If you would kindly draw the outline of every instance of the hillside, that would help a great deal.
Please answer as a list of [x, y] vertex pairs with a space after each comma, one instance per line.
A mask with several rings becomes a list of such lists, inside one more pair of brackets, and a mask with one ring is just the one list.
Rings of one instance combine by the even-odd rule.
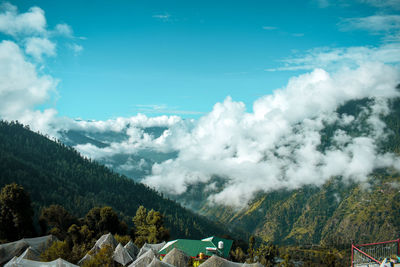
[[[245, 209], [240, 210], [220, 205], [209, 206], [207, 200], [212, 192], [206, 188], [210, 184], [215, 185], [215, 192], [223, 189], [226, 181], [222, 178], [215, 176], [206, 183], [189, 184], [185, 193], [171, 197], [181, 204], [206, 216], [231, 227], [238, 227], [244, 229], [250, 234], [254, 234], [267, 241], [283, 244], [300, 244], [305, 245], [314, 244], [342, 246], [346, 247], [352, 242], [365, 242], [397, 238], [396, 234], [400, 229], [397, 222], [399, 201], [400, 177], [393, 169], [375, 169], [365, 182], [361, 184], [342, 177], [333, 177], [327, 182], [321, 186], [308, 185], [296, 190], [282, 189], [276, 189], [267, 193], [259, 192]], [[336, 145], [335, 134], [340, 130], [353, 138], [358, 137], [373, 136], [370, 120], [370, 115], [375, 99], [364, 98], [350, 101], [338, 107], [336, 112], [339, 117], [352, 117], [356, 118], [353, 123], [341, 124], [337, 122], [325, 125], [320, 132], [320, 143], [317, 149], [323, 153]], [[384, 129], [387, 138], [378, 138], [374, 140], [380, 153], [389, 153], [400, 154], [400, 99], [392, 99], [389, 104], [390, 112], [384, 115], [380, 115], [380, 119], [387, 125]], [[111, 165], [116, 172], [121, 172], [119, 166], [128, 162], [133, 165], [142, 161], [146, 162], [146, 169], [140, 170], [139, 178], [151, 169], [155, 161], [159, 162], [176, 156], [164, 154], [165, 158], [155, 153], [147, 153], [143, 150], [135, 154], [130, 155], [126, 154], [103, 158], [102, 162]], [[122, 133], [117, 137], [110, 132], [104, 133], [79, 132], [64, 132], [63, 141], [73, 145], [90, 143], [98, 147], [102, 146], [98, 142], [106, 144], [124, 138]], [[156, 138], [167, 128], [142, 129]], [[298, 128], [301, 132], [301, 124]]]
[[54, 204], [60, 204], [76, 216], [84, 216], [92, 207], [108, 205], [114, 208], [124, 220], [130, 223], [138, 207], [142, 205], [149, 209], [154, 209], [159, 211], [164, 215], [167, 227], [170, 228], [172, 238], [176, 237], [197, 239], [216, 234], [220, 235], [229, 234], [226, 229], [182, 207], [175, 202], [167, 199], [154, 190], [114, 172], [106, 167], [81, 156], [76, 150], [55, 140], [50, 140], [44, 136], [33, 132], [19, 123], [0, 121], [0, 187], [13, 182], [20, 184], [30, 193], [36, 215], [42, 207]]
[[[328, 245], [334, 245], [340, 247], [346, 247], [353, 242], [357, 243], [396, 239], [400, 230], [399, 218], [400, 214], [400, 174], [388, 168], [375, 170], [365, 183], [357, 183], [342, 179], [342, 177], [333, 177], [321, 187], [315, 186], [308, 186], [295, 190], [279, 190], [268, 193], [261, 193], [251, 202], [249, 206], [239, 211], [223, 207], [210, 207], [203, 203], [201, 211], [204, 214], [224, 223], [239, 226], [267, 241], [283, 244], [294, 244], [309, 245], [313, 244]], [[381, 151], [399, 154], [400, 148], [400, 99], [393, 99], [390, 104], [391, 113], [381, 118], [386, 124], [386, 131], [389, 137], [385, 140], [376, 140]], [[330, 125], [324, 128], [321, 133], [322, 138], [320, 147], [322, 151], [332, 145], [332, 136], [336, 129], [341, 129], [354, 136], [363, 136], [369, 129], [361, 123], [346, 126]], [[338, 114], [343, 114], [359, 116], [363, 110], [369, 108], [369, 98], [349, 102], [337, 109]]]

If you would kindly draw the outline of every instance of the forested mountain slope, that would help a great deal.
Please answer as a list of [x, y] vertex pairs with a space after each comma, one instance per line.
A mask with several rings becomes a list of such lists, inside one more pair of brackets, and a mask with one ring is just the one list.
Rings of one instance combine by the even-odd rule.
[[171, 237], [188, 238], [202, 238], [207, 236], [229, 234], [228, 230], [182, 207], [175, 202], [167, 199], [154, 190], [114, 172], [106, 167], [81, 156], [77, 151], [55, 140], [50, 140], [46, 137], [31, 131], [19, 123], [0, 121], [0, 187], [14, 182], [23, 186], [30, 194], [36, 213], [43, 207], [53, 204], [60, 204], [76, 216], [82, 216], [95, 206], [112, 206], [124, 220], [130, 223], [138, 207], [142, 205], [148, 209], [154, 209], [160, 211], [164, 216], [167, 226], [171, 232]]
[[[292, 190], [281, 189], [270, 193], [261, 193], [245, 208], [238, 211], [233, 209], [222, 207], [210, 207], [203, 203], [202, 213], [228, 224], [239, 226], [267, 241], [283, 244], [296, 244], [307, 245], [316, 244], [341, 246], [345, 247], [352, 243], [368, 242], [395, 239], [399, 238], [400, 226], [400, 174], [393, 169], [384, 168], [375, 170], [364, 183], [360, 183], [338, 177], [333, 177], [322, 186], [306, 186], [300, 189]], [[387, 139], [375, 140], [382, 153], [393, 153], [398, 155], [400, 150], [400, 99], [393, 99], [390, 103], [390, 113], [380, 118], [386, 123]], [[365, 136], [370, 129], [362, 123], [353, 123], [346, 126], [336, 124], [326, 126], [321, 133], [321, 144], [319, 148], [322, 151], [331, 146], [334, 132], [339, 129], [353, 136]], [[362, 99], [349, 102], [337, 109], [339, 116], [344, 114], [362, 118], [362, 112], [369, 108], [371, 99]]]

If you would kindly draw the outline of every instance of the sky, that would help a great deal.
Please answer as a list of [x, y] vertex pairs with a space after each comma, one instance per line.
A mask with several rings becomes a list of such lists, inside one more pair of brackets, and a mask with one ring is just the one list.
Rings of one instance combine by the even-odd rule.
[[144, 113], [150, 116], [175, 114], [183, 117], [196, 118], [209, 112], [215, 103], [222, 101], [228, 96], [245, 103], [249, 111], [255, 99], [285, 85], [291, 76], [296, 75], [300, 71], [267, 71], [284, 66], [282, 61], [315, 48], [341, 48], [359, 46], [379, 46], [382, 42], [382, 35], [362, 28], [349, 30], [352, 26], [348, 20], [371, 16], [384, 12], [397, 13], [390, 5], [379, 7], [380, 1], [315, 1], [311, 0], [293, 1], [115, 1], [56, 1], [11, 1], [18, 9], [19, 13], [27, 12], [31, 7], [37, 6], [44, 12], [47, 30], [53, 29], [59, 24], [67, 24], [72, 36], [53, 36], [52, 41], [56, 46], [53, 53], [43, 57], [43, 71], [58, 80], [57, 93], [53, 95], [54, 100], [44, 104], [42, 109], [49, 107], [57, 109], [59, 115], [75, 118], [101, 120]]
[[[0, 119], [18, 120], [35, 130], [59, 138], [62, 131], [78, 130], [90, 136], [123, 134], [126, 138], [106, 140], [106, 146], [100, 148], [88, 143], [74, 146], [80, 153], [95, 160], [110, 159], [116, 156], [127, 159], [116, 168], [149, 170], [142, 182], [169, 195], [178, 196], [186, 193], [191, 186], [202, 183], [209, 202], [241, 207], [251, 201], [258, 191], [268, 192], [282, 188], [295, 189], [307, 185], [321, 186], [332, 177], [368, 184], [370, 175], [377, 168], [393, 168], [400, 171], [399, 155], [379, 150], [379, 143], [391, 137], [382, 118], [390, 113], [390, 100], [400, 95], [396, 87], [400, 82], [400, 0], [372, 0], [332, 1], [328, 0], [280, 1], [164, 1], [56, 1], [20, 1], [2, 2], [0, 9]], [[365, 98], [371, 99], [369, 106], [357, 115], [338, 114], [336, 109], [347, 102]], [[321, 152], [321, 132], [327, 125], [335, 126], [331, 145]], [[145, 166], [148, 162], [136, 159], [150, 152], [175, 156]], [[152, 135], [144, 130], [149, 127], [164, 127], [161, 135]]]

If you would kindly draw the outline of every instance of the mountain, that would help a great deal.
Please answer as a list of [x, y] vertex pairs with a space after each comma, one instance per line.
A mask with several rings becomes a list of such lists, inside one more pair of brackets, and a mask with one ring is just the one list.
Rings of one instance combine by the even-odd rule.
[[[334, 245], [338, 247], [345, 247], [353, 242], [359, 243], [397, 239], [400, 228], [399, 218], [400, 214], [400, 174], [393, 169], [387, 168], [375, 169], [363, 184], [337, 177], [333, 177], [327, 182], [321, 186], [307, 186], [294, 190], [283, 189], [272, 192], [258, 194], [248, 206], [241, 210], [237, 210], [220, 206], [209, 206], [204, 202], [201, 208], [201, 213], [223, 223], [241, 227], [266, 241], [283, 244], [320, 245]], [[379, 144], [380, 151], [399, 155], [400, 149], [400, 99], [395, 99], [390, 102], [390, 112], [380, 118], [387, 124], [385, 129], [389, 138], [375, 141]], [[321, 132], [321, 144], [319, 149], [323, 151], [332, 145], [333, 134], [336, 130], [341, 129], [354, 136], [362, 136], [369, 130], [361, 124], [351, 124], [347, 126], [333, 125], [326, 126]], [[357, 116], [370, 106], [371, 99], [362, 99], [348, 102], [337, 109], [339, 115], [347, 114]]]
[[[162, 162], [166, 160], [176, 158], [178, 152], [161, 152], [151, 148], [143, 147], [134, 152], [130, 151], [121, 151], [114, 153], [114, 152], [101, 156], [96, 157], [96, 161], [111, 168], [117, 172], [135, 180], [139, 182], [142, 178], [151, 173], [151, 169], [154, 164]], [[115, 143], [125, 142], [129, 139], [129, 135], [127, 133], [127, 127], [118, 132], [111, 130], [107, 130], [100, 132], [86, 131], [81, 129], [69, 130], [63, 130], [59, 131], [60, 139], [66, 145], [75, 147], [80, 145], [103, 149], [111, 147]], [[159, 126], [155, 126], [151, 127], [138, 127], [143, 135], [147, 135], [156, 138], [160, 137], [168, 128]]]
[[56, 140], [52, 140], [38, 133], [32, 132], [28, 127], [15, 122], [0, 121], [0, 187], [13, 182], [20, 184], [30, 193], [36, 215], [42, 207], [54, 204], [60, 204], [76, 216], [82, 216], [95, 206], [110, 206], [115, 209], [124, 220], [130, 223], [137, 209], [141, 205], [148, 209], [154, 209], [159, 211], [164, 215], [166, 226], [170, 229], [172, 237], [200, 239], [207, 236], [229, 234], [229, 229], [211, 221], [184, 208], [174, 201], [167, 199], [161, 194], [152, 189], [125, 177], [100, 164], [82, 156], [74, 149]]
[[[266, 193], [261, 190], [245, 208], [239, 209], [216, 204], [210, 205], [207, 200], [211, 193], [207, 185], [214, 185], [214, 193], [220, 191], [226, 183], [226, 178], [215, 176], [206, 184], [202, 183], [189, 185], [186, 192], [177, 196], [170, 196], [182, 205], [223, 224], [244, 229], [247, 233], [255, 235], [266, 241], [283, 244], [312, 244], [346, 246], [353, 242], [369, 242], [396, 238], [400, 228], [398, 223], [400, 199], [400, 175], [395, 170], [388, 168], [376, 169], [361, 183], [338, 176], [332, 177], [321, 186], [307, 185], [293, 190], [279, 189]], [[336, 133], [343, 132], [352, 138], [374, 136], [370, 115], [376, 99], [366, 98], [348, 101], [336, 109], [337, 117], [355, 118], [352, 123], [342, 124], [338, 122], [325, 124], [320, 133], [320, 144], [317, 149], [323, 153], [336, 145]], [[166, 154], [148, 149], [143, 149], [132, 154], [128, 153], [101, 157], [100, 161], [111, 167], [117, 172], [124, 173], [139, 180], [150, 172], [154, 163], [177, 157], [174, 153]], [[400, 98], [389, 100], [388, 111], [383, 112], [378, 118], [387, 125], [383, 128], [385, 133], [374, 140], [380, 153], [391, 153], [399, 156], [400, 150]], [[64, 132], [64, 141], [71, 145], [85, 144], [89, 143], [97, 147], [108, 145], [128, 137], [125, 133], [105, 132], [97, 134], [82, 130], [76, 133]], [[157, 137], [167, 131], [168, 127], [153, 127], [149, 129], [143, 127], [142, 132]], [[127, 171], [121, 166], [141, 166]]]

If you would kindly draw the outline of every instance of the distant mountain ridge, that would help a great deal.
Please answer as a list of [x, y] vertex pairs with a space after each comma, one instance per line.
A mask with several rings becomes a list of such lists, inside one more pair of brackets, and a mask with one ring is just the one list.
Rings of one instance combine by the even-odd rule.
[[[95, 160], [111, 168], [117, 172], [135, 180], [135, 181], [139, 181], [151, 173], [151, 169], [154, 164], [162, 162], [166, 160], [176, 158], [178, 152], [162, 152], [149, 148], [143, 148], [131, 153], [122, 152], [109, 155], [105, 155]], [[106, 148], [112, 145], [112, 143], [125, 141], [129, 139], [125, 129], [120, 132], [110, 131], [110, 130], [102, 132], [90, 132], [82, 130], [63, 130], [59, 132], [60, 140], [66, 145], [74, 147], [80, 145], [92, 145], [98, 148]], [[169, 128], [158, 126], [154, 126], [152, 127], [145, 127], [141, 128], [144, 134], [147, 134], [155, 138], [160, 137]]]

